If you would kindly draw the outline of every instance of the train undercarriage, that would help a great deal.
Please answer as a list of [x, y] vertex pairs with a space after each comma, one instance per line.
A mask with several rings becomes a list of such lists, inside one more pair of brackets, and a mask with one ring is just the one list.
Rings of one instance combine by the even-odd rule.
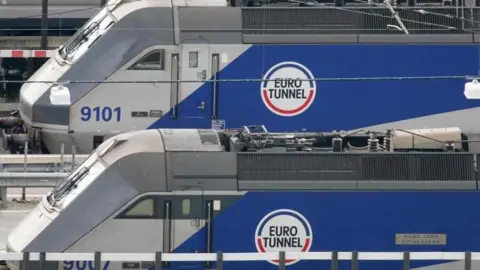
[[[42, 147], [41, 132], [37, 129], [32, 129], [28, 130], [21, 120], [18, 110], [8, 112], [0, 112], [1, 116], [0, 120], [1, 136], [3, 139], [3, 148], [7, 150], [12, 154], [24, 154], [27, 147], [27, 153], [48, 153], [47, 147]], [[20, 89], [22, 85], [21, 81], [26, 81], [32, 75], [49, 59], [47, 58], [0, 58], [0, 102], [9, 103], [19, 103]]]

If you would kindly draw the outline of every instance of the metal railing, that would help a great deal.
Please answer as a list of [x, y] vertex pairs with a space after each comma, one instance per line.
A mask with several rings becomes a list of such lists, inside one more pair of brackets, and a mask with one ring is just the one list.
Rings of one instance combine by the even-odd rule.
[[446, 261], [464, 261], [464, 270], [472, 270], [472, 261], [480, 261], [480, 252], [365, 252], [285, 252], [285, 251], [265, 253], [224, 253], [220, 251], [216, 253], [164, 253], [160, 252], [152, 253], [101, 253], [101, 252], [89, 253], [0, 253], [0, 260], [7, 261], [20, 261], [20, 270], [45, 270], [47, 262], [65, 262], [86, 261], [92, 270], [98, 270], [102, 269], [102, 265], [112, 262], [142, 262], [142, 265], [148, 263], [150, 269], [161, 270], [164, 262], [197, 262], [216, 263], [214, 269], [219, 270], [224, 270], [224, 262], [261, 261], [275, 261], [279, 270], [285, 270], [287, 260], [331, 261], [331, 270], [339, 270], [339, 260], [351, 260], [351, 270], [359, 270], [359, 261], [365, 260], [370, 261], [403, 261], [403, 270], [410, 270], [410, 261], [425, 261], [429, 260]]
[[57, 155], [43, 155], [39, 154], [33, 155], [29, 155], [27, 146], [27, 152], [23, 155], [0, 155], [0, 209], [6, 207], [7, 201], [7, 188], [22, 188], [21, 200], [26, 200], [26, 188], [53, 188], [68, 175], [72, 171], [88, 157], [88, 155], [76, 155], [74, 146], [72, 149], [72, 155], [64, 155], [64, 146], [62, 143], [61, 148], [61, 154]]

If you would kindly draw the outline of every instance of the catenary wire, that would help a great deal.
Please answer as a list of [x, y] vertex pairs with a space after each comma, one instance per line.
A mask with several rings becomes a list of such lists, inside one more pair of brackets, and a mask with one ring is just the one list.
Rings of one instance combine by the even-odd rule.
[[[375, 16], [389, 19], [393, 17], [376, 13], [356, 10], [357, 9], [366, 9], [370, 7], [353, 7], [353, 9], [339, 7], [333, 6], [324, 6], [316, 8], [323, 9], [332, 9], [339, 10], [351, 13], [361, 14], [371, 16]], [[414, 23], [422, 25], [439, 27], [444, 29], [451, 30], [460, 30], [471, 33], [478, 33], [478, 31], [474, 31], [466, 29], [458, 29], [457, 27], [439, 24], [407, 19], [402, 18], [402, 22], [403, 21]], [[82, 8], [59, 12], [47, 13], [47, 15], [58, 15], [77, 12], [81, 11], [97, 9], [101, 9], [101, 7], [89, 7], [87, 8]], [[285, 29], [237, 29], [239, 30], [231, 29], [208, 29], [211, 31], [241, 31], [245, 30], [254, 31], [282, 31], [287, 30]], [[116, 31], [140, 31], [145, 30], [152, 31], [171, 31], [174, 29], [149, 28], [151, 29], [137, 29], [127, 28], [125, 29], [117, 28], [111, 30]], [[39, 15], [35, 15], [20, 17], [4, 19], [0, 19], [0, 22], [23, 19], [42, 17], [40, 13]], [[291, 31], [306, 31], [312, 29], [287, 29]], [[65, 30], [61, 28], [57, 29], [51, 28], [44, 29], [54, 31], [57, 30]], [[2, 28], [1, 30], [17, 30], [19, 29]], [[195, 31], [198, 29], [183, 29], [186, 31]], [[411, 10], [415, 8], [406, 8], [404, 7], [400, 9]], [[135, 2], [141, 0], [130, 0], [127, 2]], [[30, 30], [43, 30], [42, 28], [36, 28]], [[373, 5], [381, 6], [381, 4], [375, 4]], [[437, 15], [431, 12], [428, 14]], [[28, 31], [28, 29], [21, 29], [25, 31]], [[72, 30], [79, 30], [80, 28], [74, 29]], [[445, 17], [452, 18], [452, 17], [445, 16]], [[476, 23], [478, 21], [472, 21]], [[463, 19], [468, 21], [468, 19]]]
[[[99, 6], [95, 6], [84, 8], [78, 8], [70, 10], [58, 12], [49, 12], [48, 11], [47, 16], [54, 15], [59, 15], [84, 11], [89, 10], [103, 9], [102, 8], [99, 4]], [[13, 20], [26, 19], [42, 17], [42, 13], [37, 15], [23, 16], [12, 18], [0, 18], [0, 22], [3, 22]], [[141, 0], [127, 0], [129, 1], [125, 1], [125, 3], [136, 2]], [[112, 5], [106, 4], [104, 7], [114, 6]], [[87, 19], [91, 19], [89, 18], [84, 18]]]
[[[434, 26], [439, 27], [450, 30], [461, 30], [467, 32], [478, 33], [478, 31], [475, 31], [467, 29], [458, 29], [457, 27], [439, 24], [433, 23], [424, 22], [402, 18], [401, 20], [406, 22], [417, 23], [423, 25]], [[386, 18], [392, 18], [392, 16], [389, 16], [371, 12], [366, 12], [341, 8], [337, 7], [333, 7], [333, 8], [338, 9], [349, 12], [362, 14], [369, 15]]]
[[[47, 81], [37, 80], [33, 81], [23, 80], [0, 80], [0, 83], [24, 83], [28, 84], [37, 83], [41, 83], [57, 85], [80, 84], [141, 84], [186, 83], [224, 82], [236, 82], [240, 83], [259, 82], [275, 81], [275, 79], [260, 79], [252, 78], [248, 79], [241, 78], [243, 79], [233, 79], [199, 80], [114, 80], [110, 81], [92, 80], [76, 80], [60, 82], [54, 81]], [[371, 81], [406, 80], [447, 80], [445, 79], [471, 80], [479, 77], [476, 75], [453, 75], [449, 76], [401, 76], [379, 77], [351, 77], [323, 78], [301, 79], [296, 79], [299, 81], [317, 81], [321, 82], [350, 81]]]
[[[449, 14], [445, 14], [434, 12], [429, 11], [424, 9], [426, 7], [410, 7], [394, 6], [395, 9], [405, 10], [417, 12], [423, 15], [430, 15], [439, 16], [451, 19], [457, 19], [462, 21], [466, 21], [472, 23], [480, 23], [480, 22], [472, 19], [468, 19], [454, 15]], [[465, 32], [476, 34], [480, 32], [478, 30], [464, 29], [460, 29], [456, 27], [452, 26], [432, 23], [424, 22], [413, 20], [401, 18], [402, 22], [403, 21], [414, 23], [419, 23], [424, 25], [435, 26], [443, 28], [449, 30], [461, 30]], [[356, 2], [373, 6], [380, 7], [384, 8], [385, 4], [377, 3], [369, 3], [365, 1], [359, 0], [355, 0]], [[392, 18], [392, 17], [380, 14], [373, 12], [371, 8], [369, 12], [365, 12], [375, 16], [388, 18]], [[466, 7], [462, 7], [463, 10]], [[351, 11], [350, 9], [346, 11]], [[353, 11], [356, 12], [358, 11]], [[432, 29], [427, 29], [430, 30]]]

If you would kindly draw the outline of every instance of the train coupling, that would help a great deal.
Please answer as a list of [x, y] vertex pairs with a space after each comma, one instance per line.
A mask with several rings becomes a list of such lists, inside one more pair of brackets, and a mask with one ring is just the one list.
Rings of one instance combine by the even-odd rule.
[[10, 129], [1, 129], [1, 136], [3, 139], [3, 149], [8, 150], [12, 154], [22, 154], [26, 153], [37, 154], [43, 153], [41, 146], [41, 132], [37, 129], [29, 130], [29, 132], [25, 132], [22, 128], [17, 126], [16, 128]]
[[22, 125], [23, 122], [20, 117], [14, 116], [8, 116], [6, 117], [0, 117], [0, 128], [3, 129], [9, 129], [14, 128], [17, 126]]

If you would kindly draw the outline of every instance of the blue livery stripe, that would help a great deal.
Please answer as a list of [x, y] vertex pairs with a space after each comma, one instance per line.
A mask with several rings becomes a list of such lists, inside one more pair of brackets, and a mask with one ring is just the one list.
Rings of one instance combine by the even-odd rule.
[[[459, 79], [423, 80], [340, 81], [332, 82], [317, 82], [317, 92], [314, 103], [303, 113], [293, 117], [283, 117], [270, 112], [261, 100], [261, 82], [218, 82], [218, 118], [225, 120], [227, 128], [253, 124], [265, 124], [270, 131], [297, 131], [302, 130], [317, 131], [346, 130], [435, 114], [476, 107], [480, 104], [479, 100], [467, 100], [463, 94], [465, 80]], [[360, 77], [444, 76], [476, 74], [479, 68], [479, 54], [477, 45], [254, 45], [224, 68], [218, 76], [222, 79], [260, 79], [269, 68], [283, 61], [295, 61], [309, 68], [316, 78]], [[178, 119], [171, 119], [169, 112], [149, 128], [211, 128], [211, 115], [212, 87], [211, 83], [205, 83], [178, 105]], [[202, 101], [206, 103], [203, 110], [198, 107]]]
[[[348, 191], [326, 191], [296, 192], [280, 191], [278, 192], [249, 192], [235, 203], [220, 212], [213, 222], [213, 251], [234, 252], [256, 252], [255, 241], [255, 231], [261, 220], [265, 215], [277, 209], [294, 209], [303, 215], [311, 225], [313, 232], [313, 243], [310, 251], [406, 251], [451, 251], [480, 250], [480, 235], [477, 230], [480, 225], [480, 217], [475, 206], [480, 204], [480, 192], [472, 191], [377, 191], [366, 192]], [[395, 234], [446, 234], [446, 245], [397, 245], [395, 238]], [[205, 227], [176, 248], [175, 252], [191, 252], [192, 247], [204, 246], [205, 236]], [[388, 269], [401, 270], [402, 262], [360, 262], [361, 269], [378, 270]], [[275, 266], [267, 262], [244, 262], [240, 263], [229, 263], [229, 269], [275, 269]], [[302, 261], [287, 268], [300, 270], [316, 268], [324, 262]], [[446, 261], [411, 261], [411, 267], [418, 267], [446, 263]], [[329, 266], [329, 262], [325, 262], [326, 270]]]

